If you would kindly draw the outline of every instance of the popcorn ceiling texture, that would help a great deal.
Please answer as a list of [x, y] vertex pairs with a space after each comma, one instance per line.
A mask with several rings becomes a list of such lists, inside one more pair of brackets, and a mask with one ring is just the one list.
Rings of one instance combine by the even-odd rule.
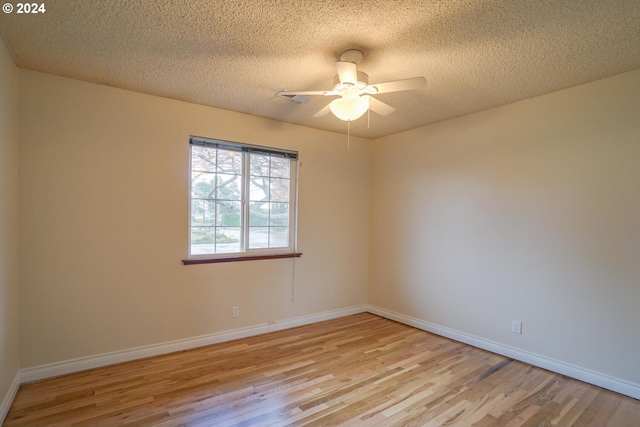
[[280, 90], [324, 90], [332, 88], [336, 60], [344, 49], [359, 48], [366, 57], [358, 66], [375, 83], [418, 76], [427, 77], [426, 89], [379, 95], [379, 99], [395, 107], [397, 112], [383, 118], [371, 112], [369, 129], [366, 116], [351, 125], [353, 135], [375, 138], [551, 92], [640, 68], [640, 0], [555, 0], [437, 1], [399, 0], [395, 1], [339, 0], [308, 1], [292, 0], [156, 0], [134, 1], [104, 0], [47, 0], [45, 14], [36, 15], [0, 14], [0, 33], [18, 67], [131, 90], [271, 118], [337, 132], [346, 132], [346, 124], [331, 115], [316, 119], [312, 115], [326, 105], [331, 98], [314, 97], [304, 105], [274, 96]]

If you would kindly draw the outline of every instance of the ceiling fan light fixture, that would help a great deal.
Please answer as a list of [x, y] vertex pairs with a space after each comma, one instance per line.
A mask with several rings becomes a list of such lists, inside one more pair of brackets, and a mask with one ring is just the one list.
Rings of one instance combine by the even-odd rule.
[[361, 117], [369, 108], [370, 103], [368, 97], [354, 96], [346, 96], [334, 100], [329, 104], [329, 108], [334, 115], [341, 120], [346, 121], [352, 121]]
[[334, 78], [333, 90], [325, 91], [282, 91], [277, 93], [278, 96], [293, 99], [297, 96], [311, 96], [315, 95], [334, 96], [340, 96], [317, 112], [313, 117], [323, 117], [331, 112], [340, 120], [349, 122], [358, 119], [366, 112], [370, 110], [381, 116], [386, 116], [394, 112], [394, 108], [377, 99], [374, 95], [424, 88], [427, 80], [423, 77], [417, 77], [374, 84], [369, 85], [369, 78], [367, 74], [357, 70], [357, 64], [364, 58], [361, 50], [351, 49], [342, 53], [339, 60], [335, 63], [337, 74]]

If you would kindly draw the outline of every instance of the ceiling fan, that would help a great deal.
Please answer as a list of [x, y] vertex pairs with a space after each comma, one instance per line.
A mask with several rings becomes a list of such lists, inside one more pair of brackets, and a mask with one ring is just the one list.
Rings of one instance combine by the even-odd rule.
[[372, 96], [378, 94], [417, 89], [426, 86], [426, 78], [418, 77], [375, 84], [368, 84], [368, 75], [357, 70], [356, 64], [360, 63], [364, 55], [360, 50], [351, 49], [343, 52], [340, 56], [340, 60], [335, 63], [338, 75], [334, 79], [335, 84], [332, 90], [324, 91], [281, 91], [276, 95], [292, 99], [303, 100], [307, 96], [339, 96], [314, 115], [314, 117], [322, 117], [331, 112], [340, 119], [348, 122], [358, 119], [366, 112], [370, 110], [380, 115], [385, 116], [394, 112], [394, 108]]

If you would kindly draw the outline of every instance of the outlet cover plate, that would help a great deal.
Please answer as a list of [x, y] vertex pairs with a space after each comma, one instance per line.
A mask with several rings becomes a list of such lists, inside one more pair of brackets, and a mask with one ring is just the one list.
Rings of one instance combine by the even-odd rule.
[[512, 323], [512, 330], [511, 328], [512, 333], [517, 334], [522, 334], [522, 321], [517, 320], [513, 320]]

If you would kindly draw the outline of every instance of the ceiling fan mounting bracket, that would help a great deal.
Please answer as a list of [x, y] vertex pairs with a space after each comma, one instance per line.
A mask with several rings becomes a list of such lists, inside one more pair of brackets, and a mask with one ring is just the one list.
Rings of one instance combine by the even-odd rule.
[[359, 50], [355, 49], [348, 49], [350, 50], [345, 50], [340, 56], [340, 61], [349, 62], [356, 64], [358, 64], [362, 61], [363, 57], [363, 52]]

